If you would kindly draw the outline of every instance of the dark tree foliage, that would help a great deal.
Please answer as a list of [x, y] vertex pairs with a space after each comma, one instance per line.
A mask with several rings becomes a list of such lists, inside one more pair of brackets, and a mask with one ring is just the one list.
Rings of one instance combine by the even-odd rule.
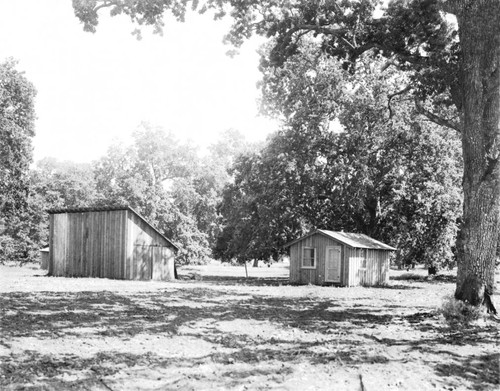
[[[286, 179], [287, 197], [278, 202], [289, 203], [305, 220], [305, 226], [363, 232], [389, 242], [399, 248], [397, 259], [400, 263], [424, 262], [430, 265], [452, 265], [454, 260], [452, 253], [460, 214], [461, 198], [459, 189], [461, 170], [459, 139], [454, 131], [443, 129], [422, 120], [415, 111], [411, 98], [396, 93], [409, 76], [396, 70], [382, 71], [385, 63], [368, 55], [358, 65], [354, 75], [339, 69], [337, 62], [324, 55], [318, 56], [310, 46], [291, 58], [280, 68], [266, 68], [263, 81], [264, 110], [268, 113], [282, 116], [286, 125], [283, 131], [271, 142], [282, 149], [265, 151], [262, 156], [269, 156], [273, 170]], [[281, 194], [271, 186], [263, 189], [271, 194]], [[340, 124], [332, 123], [333, 118], [339, 118]], [[287, 163], [280, 165], [278, 156]], [[266, 177], [262, 181], [274, 183]]]
[[32, 138], [34, 134], [34, 122], [35, 118], [34, 99], [36, 92], [32, 84], [26, 79], [22, 73], [16, 70], [16, 61], [8, 60], [0, 64], [0, 228], [0, 262], [12, 260], [27, 261], [32, 258], [35, 246], [29, 235], [29, 228], [27, 224], [27, 215], [29, 211], [28, 199], [29, 195], [29, 166], [32, 161]]
[[[424, 262], [429, 265], [453, 265], [453, 252], [461, 203], [459, 187], [461, 174], [459, 140], [454, 131], [443, 130], [420, 119], [407, 98], [394, 97], [389, 111], [386, 100], [397, 88], [402, 75], [396, 72], [382, 77], [376, 61], [372, 61], [373, 70], [367, 69], [363, 77], [343, 72], [331, 72], [335, 64], [326, 58], [296, 55], [282, 69], [266, 73], [263, 87], [267, 112], [282, 113], [286, 118], [284, 127], [260, 153], [244, 156], [234, 166], [235, 182], [227, 187], [220, 212], [225, 218], [225, 227], [219, 238], [216, 255], [223, 260], [240, 260], [276, 258], [282, 251], [284, 244], [314, 228], [362, 232], [392, 244], [398, 248], [397, 261], [403, 263]], [[335, 116], [339, 118], [342, 128], [329, 122]]]

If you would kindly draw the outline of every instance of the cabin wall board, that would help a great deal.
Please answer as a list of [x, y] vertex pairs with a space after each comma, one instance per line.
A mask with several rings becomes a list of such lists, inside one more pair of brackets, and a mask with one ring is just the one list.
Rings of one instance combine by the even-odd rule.
[[389, 260], [390, 256], [387, 251], [371, 249], [351, 249], [349, 257], [349, 286], [363, 285], [370, 286], [388, 283], [389, 279]]

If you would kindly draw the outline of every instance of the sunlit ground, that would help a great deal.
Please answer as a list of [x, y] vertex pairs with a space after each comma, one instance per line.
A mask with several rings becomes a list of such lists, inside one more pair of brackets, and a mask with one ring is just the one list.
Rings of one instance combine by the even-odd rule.
[[[309, 389], [364, 390], [496, 390], [499, 386], [498, 323], [488, 319], [468, 330], [450, 330], [437, 310], [445, 296], [454, 290], [454, 272], [448, 272], [433, 280], [427, 280], [425, 270], [393, 271], [389, 286], [377, 288], [340, 288], [308, 286], [292, 286], [287, 283], [288, 269], [282, 264], [247, 269], [248, 279], [244, 267], [215, 265], [180, 268], [181, 281], [174, 282], [121, 281], [102, 279], [45, 277], [46, 272], [37, 268], [0, 266], [1, 311], [0, 360], [0, 389], [150, 390], [255, 389], [304, 390]], [[496, 294], [495, 301], [500, 307], [500, 297]]]

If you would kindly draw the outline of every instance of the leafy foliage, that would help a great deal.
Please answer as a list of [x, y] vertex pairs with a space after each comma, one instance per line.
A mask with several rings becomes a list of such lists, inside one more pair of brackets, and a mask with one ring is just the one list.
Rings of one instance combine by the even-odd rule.
[[[311, 54], [297, 54], [280, 69], [267, 69], [263, 84], [265, 110], [272, 113], [280, 113], [284, 119], [284, 127], [259, 154], [247, 155], [234, 165], [235, 182], [226, 189], [221, 211], [227, 225], [218, 240], [217, 255], [224, 260], [277, 257], [285, 243], [313, 228], [330, 229], [363, 232], [391, 243], [399, 249], [398, 261], [402, 263], [423, 262], [435, 266], [453, 263], [453, 248], [460, 214], [461, 196], [459, 189], [461, 171], [459, 140], [454, 133], [419, 120], [411, 102], [403, 97], [393, 96], [390, 110], [386, 103], [405, 75], [398, 72], [380, 73], [380, 62], [368, 57], [361, 70], [352, 75], [337, 68], [335, 60]], [[331, 121], [337, 117], [341, 124]]]
[[32, 84], [26, 79], [22, 73], [16, 70], [16, 62], [10, 59], [0, 64], [0, 205], [0, 220], [3, 227], [0, 233], [0, 263], [10, 260], [18, 259], [22, 262], [31, 258], [33, 251], [33, 243], [29, 238], [29, 230], [26, 224], [26, 216], [28, 212], [29, 182], [29, 166], [32, 160], [32, 148], [31, 141], [34, 134], [34, 122], [35, 118], [34, 99], [36, 92]]
[[211, 255], [213, 241], [220, 228], [216, 210], [224, 184], [229, 180], [226, 169], [233, 156], [241, 149], [246, 148], [246, 144], [239, 133], [227, 131], [222, 140], [212, 146], [212, 153], [204, 159], [199, 158], [195, 149], [186, 144], [180, 144], [174, 136], [148, 124], [144, 124], [134, 133], [134, 143], [129, 147], [115, 145], [110, 148], [107, 155], [96, 163], [94, 169], [98, 191], [98, 203], [106, 205], [111, 204], [129, 204], [168, 237], [178, 244], [180, 249], [177, 259], [181, 263], [205, 263]]
[[479, 319], [482, 314], [482, 310], [476, 306], [467, 303], [456, 299], [452, 295], [445, 298], [440, 309], [441, 313], [450, 327], [456, 329], [461, 329], [468, 326], [473, 322]]
[[[237, 131], [229, 130], [221, 134], [221, 138], [209, 148], [209, 154], [200, 159], [197, 150], [187, 144], [182, 144], [171, 134], [145, 123], [135, 131], [133, 144], [129, 146], [118, 144], [112, 145], [105, 156], [92, 164], [80, 164], [72, 162], [61, 162], [51, 158], [41, 159], [25, 176], [26, 182], [22, 200], [24, 208], [17, 218], [16, 227], [16, 236], [2, 234], [2, 258], [24, 262], [38, 260], [38, 248], [48, 245], [48, 209], [59, 208], [129, 204], [167, 236], [179, 244], [180, 250], [177, 258], [179, 263], [203, 263], [211, 256], [213, 244], [221, 228], [217, 208], [224, 185], [232, 179], [226, 170], [241, 151], [253, 149]], [[8, 192], [3, 192], [3, 196], [7, 205]], [[11, 224], [8, 233], [13, 232]]]
[[97, 203], [103, 205], [128, 204], [136, 210], [182, 248], [178, 258], [181, 263], [188, 263], [190, 259], [203, 262], [209, 253], [205, 235], [198, 229], [196, 220], [191, 217], [191, 209], [198, 201], [197, 194], [192, 191], [192, 182], [196, 168], [196, 152], [188, 146], [179, 144], [172, 134], [144, 123], [134, 132], [134, 142], [132, 146], [114, 145], [109, 148], [108, 154], [95, 163], [94, 170], [97, 186], [99, 191]]

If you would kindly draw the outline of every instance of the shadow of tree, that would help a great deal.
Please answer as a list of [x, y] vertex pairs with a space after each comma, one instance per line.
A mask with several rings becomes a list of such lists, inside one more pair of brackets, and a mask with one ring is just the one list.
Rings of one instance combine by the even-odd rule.
[[437, 374], [444, 378], [461, 378], [472, 383], [474, 390], [486, 390], [497, 389], [500, 382], [500, 353], [491, 353], [479, 355], [471, 354], [466, 355], [454, 353], [449, 350], [449, 346], [474, 346], [480, 344], [494, 346], [498, 346], [499, 338], [499, 331], [497, 327], [493, 326], [480, 327], [472, 326], [459, 330], [451, 329], [447, 326], [425, 323], [426, 319], [439, 317], [435, 311], [417, 313], [403, 317], [418, 330], [425, 331], [431, 329], [435, 332], [429, 337], [416, 340], [400, 338], [379, 338], [373, 335], [363, 334], [365, 338], [373, 340], [388, 347], [398, 346], [406, 347], [410, 350], [416, 350], [428, 356], [437, 355], [441, 356], [441, 362], [436, 363], [434, 369]]
[[[55, 338], [94, 339], [113, 337], [123, 342], [142, 335], [157, 336], [185, 336], [205, 343], [214, 349], [191, 357], [165, 357], [152, 352], [136, 354], [113, 351], [113, 347], [87, 357], [71, 354], [49, 355], [27, 350], [21, 355], [12, 355], [0, 364], [0, 388], [10, 384], [25, 385], [35, 380], [55, 389], [86, 389], [100, 386], [125, 369], [135, 368], [139, 365], [162, 368], [192, 368], [209, 362], [224, 369], [218, 376], [193, 372], [194, 380], [201, 381], [208, 378], [217, 388], [232, 387], [245, 379], [259, 374], [281, 379], [292, 371], [286, 364], [306, 361], [312, 364], [353, 365], [383, 364], [395, 359], [383, 354], [384, 347], [397, 346], [423, 350], [427, 347], [445, 343], [455, 343], [446, 340], [445, 329], [431, 329], [424, 322], [436, 316], [435, 312], [415, 307], [409, 315], [401, 315], [408, 308], [392, 303], [380, 304], [376, 307], [355, 304], [356, 298], [314, 297], [289, 297], [267, 296], [230, 289], [223, 285], [235, 285], [238, 280], [227, 282], [214, 279], [216, 286], [219, 281], [223, 288], [210, 287], [211, 282], [204, 287], [171, 288], [160, 291], [119, 294], [111, 292], [76, 292], [11, 293], [0, 296], [2, 344], [9, 347], [9, 340], [26, 337], [49, 341]], [[369, 334], [364, 330], [389, 326], [396, 322], [406, 322], [407, 327], [426, 333], [426, 337], [418, 341], [407, 339], [380, 338]], [[447, 376], [446, 368], [454, 371], [470, 362], [454, 359], [435, 370], [442, 376]], [[181, 379], [173, 379], [164, 387], [183, 388], [188, 385]], [[493, 384], [496, 380], [489, 365], [482, 381]], [[223, 329], [222, 323], [231, 325], [233, 321], [245, 325], [246, 329]], [[263, 334], [257, 334], [251, 329], [256, 323], [268, 325]], [[254, 284], [276, 284], [276, 279], [254, 279]], [[464, 337], [463, 343], [473, 344], [479, 342], [472, 335]], [[251, 364], [255, 369], [228, 367], [239, 363]], [[79, 374], [77, 379], [62, 377], [67, 372]], [[467, 373], [477, 376], [472, 370]]]
[[493, 385], [497, 390], [500, 385], [500, 353], [496, 353], [494, 354], [484, 354], [479, 356], [455, 357], [452, 363], [443, 363], [436, 366], [436, 372], [445, 377], [460, 377], [472, 382], [474, 390], [491, 390]]
[[[321, 332], [332, 327], [332, 322], [349, 322], [353, 324], [384, 324], [390, 322], [392, 315], [384, 313], [378, 309], [352, 308], [347, 311], [343, 310], [340, 304], [341, 300], [331, 299], [292, 299], [277, 297], [255, 296], [235, 292], [219, 291], [203, 288], [193, 288], [188, 290], [177, 290], [125, 296], [109, 292], [43, 293], [35, 296], [27, 293], [15, 293], [3, 295], [0, 300], [3, 309], [13, 313], [2, 318], [4, 338], [32, 336], [51, 338], [55, 335], [77, 335], [71, 329], [84, 324], [86, 328], [98, 330], [101, 335], [116, 336], [125, 335], [130, 336], [147, 331], [156, 333], [165, 332], [176, 334], [179, 328], [188, 322], [205, 319], [231, 320], [238, 319], [270, 320], [279, 324], [299, 328], [308, 328], [314, 326], [316, 331]], [[231, 299], [225, 300], [229, 294]]]
[[[228, 276], [212, 275], [202, 275], [201, 280], [205, 283], [215, 285], [232, 286], [236, 285], [259, 286], [275, 286], [290, 285], [289, 278], [285, 277], [247, 277], [249, 278], [241, 277]], [[185, 277], [181, 279], [186, 281], [193, 280], [197, 280], [194, 278], [187, 278]]]
[[370, 288], [378, 289], [382, 289], [401, 290], [408, 290], [419, 289], [423, 289], [422, 287], [413, 285], [393, 284], [388, 284], [387, 285], [383, 285], [371, 286]]
[[423, 275], [415, 273], [405, 273], [398, 276], [390, 276], [390, 280], [397, 281], [421, 282], [426, 283], [456, 283], [456, 275], [447, 274], [427, 275]]

